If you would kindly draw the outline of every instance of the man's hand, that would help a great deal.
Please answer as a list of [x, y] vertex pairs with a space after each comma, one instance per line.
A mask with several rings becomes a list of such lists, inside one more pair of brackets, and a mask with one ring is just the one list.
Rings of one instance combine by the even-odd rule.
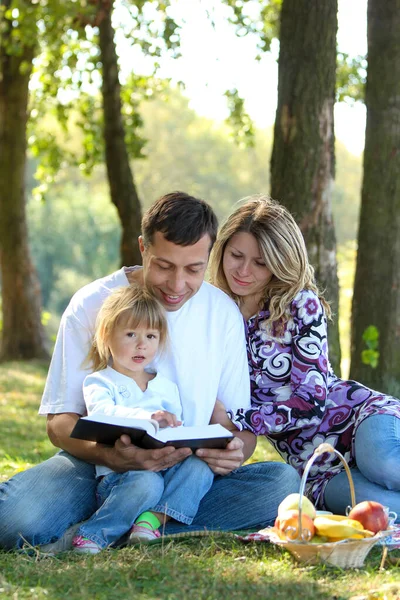
[[124, 472], [130, 470], [147, 470], [155, 472], [171, 467], [180, 462], [192, 454], [191, 449], [187, 448], [176, 449], [169, 446], [161, 449], [151, 450], [142, 449], [131, 444], [129, 436], [123, 434], [116, 443], [107, 457], [106, 466], [117, 472]]
[[178, 426], [183, 423], [177, 419], [176, 415], [168, 411], [164, 410], [158, 410], [151, 415], [151, 418], [155, 420], [159, 423], [160, 428], [164, 428], [169, 426], [174, 427]]
[[117, 472], [125, 472], [131, 470], [150, 470], [156, 472], [172, 466], [180, 462], [193, 453], [189, 448], [174, 449], [173, 446], [155, 450], [145, 450], [132, 445], [129, 436], [123, 434], [113, 447], [77, 439], [71, 438], [70, 434], [79, 417], [76, 413], [62, 413], [47, 416], [47, 429], [50, 440], [54, 445], [87, 462], [106, 466]]
[[217, 475], [226, 475], [235, 469], [241, 466], [245, 459], [243, 451], [244, 443], [239, 437], [234, 437], [229, 443], [225, 449], [200, 449], [196, 451], [196, 455], [207, 463], [213, 472]]

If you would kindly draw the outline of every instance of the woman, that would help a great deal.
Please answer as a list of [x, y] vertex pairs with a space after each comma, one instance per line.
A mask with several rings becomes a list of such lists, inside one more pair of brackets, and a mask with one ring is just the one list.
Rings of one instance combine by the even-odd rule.
[[[307, 461], [320, 443], [327, 442], [343, 454], [352, 469], [357, 501], [367, 499], [379, 501], [400, 515], [400, 400], [374, 391], [354, 381], [343, 381], [333, 373], [328, 358], [326, 317], [330, 315], [329, 305], [318, 291], [301, 232], [294, 219], [284, 207], [266, 196], [254, 196], [247, 199], [228, 219], [220, 231], [211, 259], [211, 281], [231, 296], [238, 304], [246, 323], [247, 349], [251, 379], [252, 409], [229, 415], [240, 429], [248, 429], [259, 435], [265, 435], [284, 459], [302, 474]], [[336, 455], [326, 453], [316, 462], [308, 478], [307, 492], [317, 507], [343, 514], [350, 501], [349, 485], [345, 471]]]

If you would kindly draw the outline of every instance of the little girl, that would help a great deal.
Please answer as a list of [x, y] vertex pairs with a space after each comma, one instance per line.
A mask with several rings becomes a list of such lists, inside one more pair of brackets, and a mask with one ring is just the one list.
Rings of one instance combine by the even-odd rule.
[[[88, 415], [98, 413], [136, 418], [156, 419], [161, 427], [181, 425], [182, 410], [177, 385], [160, 375], [144, 369], [153, 361], [159, 351], [165, 351], [167, 343], [167, 323], [163, 308], [149, 292], [134, 286], [129, 286], [115, 291], [105, 300], [98, 314], [92, 347], [88, 356], [95, 372], [85, 378], [83, 390]], [[74, 551], [85, 553], [97, 553], [115, 542], [132, 528], [130, 541], [151, 541], [160, 537], [159, 526], [169, 517], [186, 524], [191, 524], [201, 500], [213, 483], [213, 473], [205, 462], [193, 455], [176, 465], [161, 472], [135, 471], [116, 473], [103, 466], [96, 466], [98, 510], [78, 530], [73, 542]]]

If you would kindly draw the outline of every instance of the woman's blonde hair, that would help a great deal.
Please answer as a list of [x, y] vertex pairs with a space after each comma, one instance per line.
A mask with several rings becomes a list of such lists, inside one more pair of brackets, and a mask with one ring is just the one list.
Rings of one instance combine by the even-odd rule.
[[88, 354], [87, 361], [95, 371], [103, 369], [107, 367], [111, 355], [109, 346], [111, 337], [117, 326], [133, 329], [140, 327], [157, 330], [160, 336], [159, 347], [161, 352], [166, 348], [168, 336], [168, 327], [164, 309], [157, 299], [148, 291], [135, 285], [128, 286], [116, 289], [103, 303], [97, 316], [94, 335], [91, 348]]
[[283, 324], [288, 318], [288, 307], [301, 289], [311, 289], [319, 296], [329, 317], [331, 313], [329, 305], [319, 292], [314, 279], [314, 270], [309, 261], [303, 235], [293, 217], [287, 209], [266, 195], [255, 195], [243, 199], [241, 205], [228, 218], [220, 230], [211, 255], [210, 264], [210, 274], [211, 282], [232, 297], [240, 307], [241, 297], [232, 293], [227, 282], [223, 269], [223, 259], [225, 248], [235, 233], [244, 232], [252, 234], [258, 243], [263, 259], [272, 276], [266, 287], [260, 302], [260, 310], [268, 300], [270, 315], [267, 321], [276, 325]]

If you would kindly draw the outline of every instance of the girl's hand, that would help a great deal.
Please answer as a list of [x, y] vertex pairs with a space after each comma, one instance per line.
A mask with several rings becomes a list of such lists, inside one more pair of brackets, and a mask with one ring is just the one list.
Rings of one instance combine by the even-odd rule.
[[181, 425], [183, 421], [179, 421], [176, 416], [172, 413], [168, 411], [163, 410], [159, 410], [151, 415], [151, 418], [155, 420], [159, 423], [160, 428], [164, 428], [169, 426], [174, 427]]

